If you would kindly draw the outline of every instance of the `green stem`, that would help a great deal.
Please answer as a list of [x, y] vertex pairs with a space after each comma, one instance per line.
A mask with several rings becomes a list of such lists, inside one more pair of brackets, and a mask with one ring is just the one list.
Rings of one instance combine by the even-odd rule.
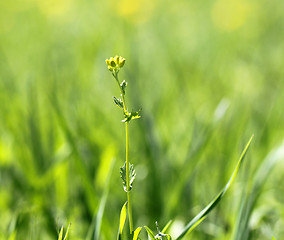
[[127, 197], [128, 205], [127, 203], [128, 208], [129, 224], [130, 233], [132, 236], [133, 231], [133, 227], [132, 210], [132, 205], [130, 193], [130, 187], [129, 170], [129, 135], [128, 126], [128, 122], [125, 122], [126, 138], [126, 172], [127, 190]]
[[113, 74], [114, 78], [115, 78], [121, 93], [122, 100], [123, 104], [123, 111], [126, 112], [127, 111], [125, 99], [124, 94], [120, 85], [120, 84], [117, 74]]
[[[130, 235], [132, 236], [133, 232], [133, 228], [132, 209], [132, 205], [130, 192], [130, 188], [129, 169], [129, 164], [130, 166], [129, 159], [129, 134], [128, 123], [126, 120], [125, 125], [126, 143], [126, 180], [127, 188], [127, 201], [129, 224]], [[117, 74], [113, 74], [118, 84], [121, 94], [123, 105], [123, 111], [125, 112], [127, 111], [125, 99], [124, 94], [120, 85], [120, 83]]]

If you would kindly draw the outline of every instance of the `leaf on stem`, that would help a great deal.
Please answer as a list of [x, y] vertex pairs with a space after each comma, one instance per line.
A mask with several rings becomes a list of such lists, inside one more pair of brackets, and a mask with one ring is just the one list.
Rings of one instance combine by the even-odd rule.
[[189, 233], [204, 220], [209, 213], [215, 208], [222, 198], [230, 186], [234, 179], [239, 169], [241, 164], [243, 161], [251, 143], [253, 136], [252, 136], [248, 142], [242, 153], [238, 162], [229, 180], [223, 189], [215, 198], [212, 202], [211, 202], [197, 215], [186, 225], [182, 233], [178, 236], [176, 240], [178, 240], [182, 239], [185, 235]]
[[124, 114], [125, 118], [121, 121], [124, 122], [128, 122], [132, 120], [133, 119], [138, 119], [142, 117], [139, 115], [142, 110], [143, 109], [140, 109], [136, 112], [126, 112], [128, 111], [124, 112]]
[[123, 167], [120, 168], [120, 176], [123, 182], [123, 186], [125, 191], [126, 192], [130, 191], [132, 188], [133, 183], [136, 176], [136, 171], [135, 173], [134, 165], [129, 163], [129, 189], [127, 189], [126, 167], [126, 161], [123, 166]]
[[120, 85], [123, 95], [125, 95], [125, 91], [127, 86], [127, 83], [124, 79]]
[[114, 103], [120, 108], [123, 109], [123, 103], [121, 99], [119, 98], [115, 98], [117, 97], [113, 96]]

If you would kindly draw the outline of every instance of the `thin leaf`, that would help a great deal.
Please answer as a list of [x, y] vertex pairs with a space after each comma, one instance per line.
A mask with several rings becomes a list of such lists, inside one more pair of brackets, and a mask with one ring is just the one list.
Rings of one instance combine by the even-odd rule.
[[115, 98], [117, 97], [113, 96], [114, 103], [120, 108], [123, 109], [123, 103], [121, 99], [119, 98]]
[[70, 226], [72, 225], [70, 223], [67, 228], [66, 234], [65, 235], [64, 240], [67, 240], [68, 235]]
[[196, 222], [195, 223], [188, 231], [186, 234], [188, 234], [192, 232], [195, 228], [196, 227], [208, 216], [204, 216], [204, 217], [200, 219]]
[[170, 220], [165, 226], [162, 230], [161, 233], [166, 233], [166, 232], [172, 223], [174, 221]]
[[98, 208], [98, 210], [93, 212], [93, 218], [86, 237], [85, 239], [88, 240], [92, 240], [90, 239], [96, 240], [100, 239], [101, 227], [104, 213], [108, 196], [109, 194], [109, 190], [111, 181], [110, 181], [112, 174], [115, 161], [114, 157], [113, 159], [112, 157], [111, 164], [111, 165], [108, 172], [104, 187], [103, 192]]
[[250, 231], [249, 222], [254, 209], [261, 194], [264, 185], [276, 164], [284, 159], [284, 140], [281, 145], [270, 151], [262, 163], [258, 168], [253, 180], [253, 187], [249, 190], [247, 195], [244, 195], [241, 205], [241, 210], [239, 213], [238, 219], [236, 224], [235, 237], [232, 239], [239, 240], [245, 240], [249, 239]]
[[237, 173], [243, 161], [251, 143], [253, 136], [252, 136], [248, 142], [242, 153], [238, 162], [229, 180], [223, 189], [215, 198], [212, 202], [208, 205], [197, 215], [186, 225], [183, 231], [178, 237], [176, 240], [180, 240], [181, 239], [187, 234], [190, 232], [205, 219], [206, 215], [208, 214], [215, 208], [222, 198], [227, 191], [236, 176]]
[[122, 234], [122, 233], [124, 226], [126, 218], [127, 212], [127, 207], [126, 209], [127, 202], [125, 202], [121, 210], [120, 217], [119, 229], [119, 233]]
[[145, 226], [144, 227], [146, 230], [151, 239], [151, 240], [155, 240], [155, 236], [151, 229], [149, 227]]
[[59, 235], [58, 240], [62, 240], [63, 236], [63, 227], [62, 225]]
[[143, 227], [139, 227], [134, 231], [133, 240], [137, 240], [139, 235], [142, 228]]

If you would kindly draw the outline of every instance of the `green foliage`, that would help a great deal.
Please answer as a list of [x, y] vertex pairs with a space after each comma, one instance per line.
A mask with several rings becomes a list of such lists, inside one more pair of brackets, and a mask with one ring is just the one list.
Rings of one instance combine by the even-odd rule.
[[240, 210], [238, 214], [238, 220], [236, 223], [236, 229], [234, 239], [237, 240], [249, 240], [249, 234], [250, 230], [248, 225], [250, 220], [252, 216], [253, 210], [257, 207], [257, 203], [261, 197], [261, 193], [265, 185], [265, 182], [269, 179], [269, 175], [271, 174], [273, 169], [278, 163], [284, 159], [284, 142], [281, 145], [270, 151], [263, 161], [259, 166], [254, 176], [253, 184], [248, 192], [243, 194], [244, 195], [242, 199], [241, 206]]
[[[238, 177], [221, 203], [186, 239], [202, 240], [207, 239], [229, 240], [248, 236], [251, 240], [276, 238], [284, 240], [283, 157], [279, 158], [272, 168], [262, 165], [268, 155], [282, 143], [284, 134], [284, 87], [283, 54], [284, 1], [251, 1], [239, 0], [193, 1], [184, 0], [176, 1], [147, 0], [143, 1], [79, 1], [65, 0], [55, 1], [0, 1], [0, 239], [22, 240], [31, 239], [53, 240], [58, 238], [58, 226], [66, 226], [72, 222], [69, 240], [94, 239], [94, 233], [99, 233], [99, 240], [111, 240], [116, 238], [119, 224], [119, 213], [126, 197], [122, 188], [118, 169], [124, 162], [125, 132], [120, 121], [125, 118], [123, 110], [113, 106], [112, 96], [122, 99], [121, 92], [103, 60], [118, 53], [127, 59], [120, 71], [120, 86], [124, 78], [128, 83], [124, 93], [129, 113], [143, 107], [143, 117], [129, 123], [129, 158], [135, 166], [136, 174], [132, 199], [134, 229], [145, 224], [154, 230], [156, 219], [163, 227], [170, 218], [173, 222], [167, 233], [174, 238], [180, 234], [180, 229], [199, 213], [225, 184], [235, 166], [235, 161], [251, 133], [255, 133], [254, 141]], [[111, 168], [112, 159], [116, 159], [109, 185], [110, 190], [105, 198], [106, 181]], [[146, 239], [146, 229], [139, 234], [140, 239]], [[256, 175], [260, 168], [269, 170]], [[123, 234], [128, 235], [126, 222]]]
[[151, 239], [151, 240], [155, 240], [156, 239], [154, 234], [152, 230], [147, 226], [144, 226], [144, 227], [146, 230], [148, 234]]
[[121, 99], [119, 98], [117, 98], [113, 96], [113, 99], [115, 104], [122, 109], [123, 109], [123, 103]]
[[127, 83], [125, 80], [123, 80], [120, 85], [123, 95], [125, 95], [126, 91]]
[[130, 187], [128, 191], [127, 187], [127, 183], [126, 170], [126, 161], [123, 166], [123, 167], [120, 168], [120, 176], [123, 182], [123, 185], [125, 192], [130, 191], [132, 188], [132, 186], [136, 176], [136, 171], [135, 173], [134, 165], [130, 163], [129, 164], [129, 185], [130, 183], [129, 187]]
[[[162, 230], [162, 233], [159, 229], [158, 224], [156, 221], [156, 225], [158, 233], [156, 236], [155, 236], [153, 232], [149, 227], [145, 226], [144, 227], [146, 230], [148, 234], [151, 239], [152, 240], [158, 239], [160, 240], [165, 239], [170, 240], [172, 239], [170, 235], [169, 234], [165, 234]], [[168, 225], [169, 224], [167, 224], [163, 230], [166, 229], [167, 229]]]
[[162, 230], [161, 233], [166, 233], [169, 228], [171, 225], [173, 221], [171, 219], [165, 226]]
[[118, 238], [117, 238], [118, 240], [122, 239], [122, 234], [126, 218], [127, 212], [127, 207], [126, 209], [127, 202], [125, 202], [121, 210], [120, 214], [119, 225]]
[[182, 232], [177, 238], [177, 240], [183, 239], [184, 236], [189, 233], [204, 220], [209, 213], [214, 209], [221, 200], [229, 188], [237, 174], [239, 169], [241, 165], [250, 146], [253, 136], [252, 136], [244, 149], [236, 166], [229, 180], [226, 184], [222, 191], [216, 196], [214, 200], [207, 205], [196, 217], [187, 224], [185, 228]]
[[61, 229], [59, 233], [58, 240], [67, 240], [70, 226], [70, 223], [67, 228], [66, 232], [63, 239], [63, 227], [62, 225]]
[[134, 232], [133, 236], [133, 240], [138, 240], [139, 235], [141, 230], [142, 230], [142, 227], [138, 227]]
[[138, 119], [142, 117], [139, 115], [142, 110], [143, 109], [139, 109], [139, 111], [135, 112], [129, 112], [125, 111], [124, 114], [125, 118], [121, 121], [124, 122], [128, 122], [134, 119]]

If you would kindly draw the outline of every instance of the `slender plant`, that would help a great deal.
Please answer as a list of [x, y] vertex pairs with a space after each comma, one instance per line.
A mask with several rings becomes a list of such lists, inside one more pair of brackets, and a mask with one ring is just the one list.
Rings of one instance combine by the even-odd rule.
[[125, 58], [117, 56], [106, 59], [106, 63], [113, 76], [117, 83], [120, 91], [120, 98], [113, 97], [114, 103], [122, 110], [124, 118], [122, 121], [125, 125], [126, 150], [126, 160], [120, 172], [123, 183], [124, 189], [127, 195], [127, 204], [129, 224], [129, 228], [130, 236], [133, 236], [133, 227], [132, 208], [132, 204], [130, 192], [132, 188], [132, 185], [136, 175], [134, 167], [129, 160], [129, 123], [131, 120], [140, 118], [139, 114], [141, 110], [134, 112], [129, 112], [126, 103], [125, 98], [127, 83], [124, 79], [121, 83], [118, 76], [120, 69], [125, 65]]
[[[124, 117], [122, 121], [125, 125], [126, 150], [125, 163], [120, 169], [121, 176], [123, 183], [124, 189], [127, 195], [127, 200], [124, 204], [121, 210], [118, 234], [117, 236], [117, 240], [122, 240], [122, 234], [127, 215], [128, 215], [129, 225], [129, 240], [135, 240], [140, 239], [139, 236], [142, 227], [138, 227], [135, 231], [134, 228], [132, 213], [132, 204], [130, 192], [136, 175], [134, 167], [129, 160], [129, 123], [131, 120], [140, 118], [140, 111], [129, 111], [127, 107], [125, 99], [127, 83], [126, 80], [120, 81], [118, 76], [121, 69], [125, 63], [125, 58], [117, 56], [106, 59], [107, 66], [118, 85], [120, 92], [120, 98], [113, 97], [114, 102], [122, 111]], [[235, 178], [248, 150], [252, 140], [253, 136], [252, 136], [245, 147], [230, 178], [227, 183], [217, 196], [198, 214], [188, 223], [176, 239], [177, 240], [181, 240], [203, 221], [207, 216], [219, 203]], [[160, 240], [166, 239], [169, 240], [173, 238], [168, 234], [166, 232], [170, 226], [172, 221], [169, 221], [164, 228], [160, 231], [158, 224], [156, 221], [157, 234], [155, 234], [148, 226], [143, 226], [151, 240], [161, 239]]]

